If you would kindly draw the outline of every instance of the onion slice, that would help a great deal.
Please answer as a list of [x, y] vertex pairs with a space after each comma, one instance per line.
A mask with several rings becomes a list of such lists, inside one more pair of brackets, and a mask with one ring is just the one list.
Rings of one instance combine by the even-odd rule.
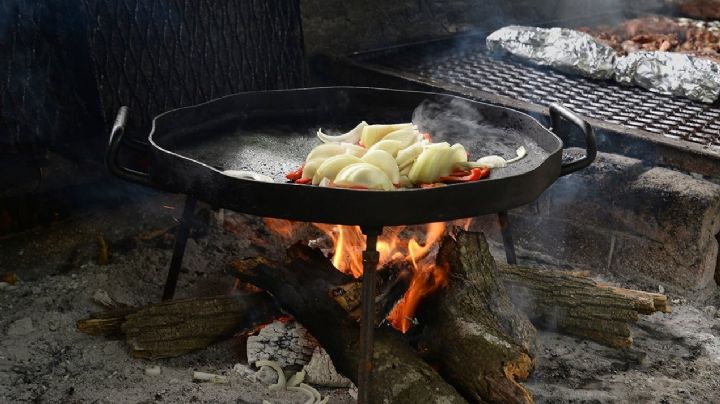
[[399, 140], [381, 140], [368, 149], [371, 150], [381, 150], [386, 152], [392, 156], [396, 157], [400, 150], [404, 148], [403, 142]]
[[325, 159], [320, 165], [314, 173], [312, 183], [317, 186], [323, 179], [334, 180], [339, 172], [348, 165], [363, 162], [360, 158], [349, 154], [342, 154]]
[[394, 186], [384, 171], [374, 165], [366, 163], [357, 163], [344, 167], [336, 177], [334, 184], [341, 187], [359, 187], [378, 190], [393, 190]]
[[419, 155], [423, 152], [424, 148], [422, 142], [417, 142], [405, 148], [398, 151], [396, 158], [398, 166], [402, 169], [411, 164], [416, 160]]
[[514, 163], [522, 159], [527, 155], [527, 151], [524, 146], [520, 146], [516, 151], [516, 157], [508, 160], [505, 160], [503, 157], [495, 155], [486, 156], [479, 159], [475, 162], [460, 163], [459, 166], [463, 168], [475, 168], [486, 167], [494, 169], [497, 168], [503, 168], [510, 164]]
[[306, 370], [302, 370], [297, 372], [292, 376], [290, 377], [286, 384], [287, 387], [296, 387], [300, 385], [304, 380], [306, 374]]
[[360, 143], [368, 148], [372, 146], [383, 139], [384, 137], [392, 132], [403, 129], [414, 128], [413, 123], [405, 123], [403, 124], [375, 125], [369, 125], [363, 128]]
[[274, 361], [264, 360], [260, 360], [255, 362], [255, 366], [259, 368], [265, 366], [272, 368], [278, 375], [278, 379], [277, 383], [271, 385], [267, 388], [272, 391], [276, 391], [285, 389], [286, 384], [286, 380], [285, 375], [282, 369], [278, 363]]
[[467, 153], [462, 145], [458, 143], [451, 146], [444, 141], [443, 143], [431, 144], [418, 156], [417, 160], [413, 165], [408, 175], [410, 180], [414, 184], [427, 184], [434, 183], [438, 178], [449, 175], [453, 171], [457, 165], [467, 162]]
[[410, 146], [410, 145], [423, 139], [422, 135], [413, 127], [409, 127], [398, 130], [392, 132], [386, 135], [382, 140], [397, 140], [402, 142], [404, 147]]
[[393, 184], [398, 184], [400, 180], [400, 176], [398, 164], [392, 155], [382, 150], [370, 150], [362, 157], [362, 161], [373, 165], [381, 169], [388, 177]]
[[344, 134], [335, 136], [331, 136], [326, 134], [322, 132], [322, 129], [318, 129], [317, 133], [317, 137], [324, 143], [340, 143], [344, 142], [351, 143], [357, 143], [360, 139], [364, 128], [368, 125], [366, 121], [362, 121], [361, 123], [357, 125], [354, 129]]

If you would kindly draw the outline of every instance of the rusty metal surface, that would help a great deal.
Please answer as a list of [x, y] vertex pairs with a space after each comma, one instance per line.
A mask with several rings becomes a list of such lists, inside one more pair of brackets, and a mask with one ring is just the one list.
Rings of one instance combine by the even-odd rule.
[[500, 96], [500, 104], [537, 111], [553, 102], [558, 102], [620, 133], [640, 133], [674, 147], [681, 147], [685, 144], [720, 156], [720, 108], [717, 104], [707, 105], [680, 98], [676, 98], [633, 87], [626, 87], [605, 81], [597, 81], [564, 74], [532, 66], [507, 58], [499, 59], [486, 53], [483, 37], [479, 37], [441, 46], [436, 43], [431, 46], [415, 45], [365, 53], [354, 57], [353, 62], [364, 68], [399, 78], [405, 78], [432, 88], [442, 89], [477, 99], [485, 99], [482, 94]]

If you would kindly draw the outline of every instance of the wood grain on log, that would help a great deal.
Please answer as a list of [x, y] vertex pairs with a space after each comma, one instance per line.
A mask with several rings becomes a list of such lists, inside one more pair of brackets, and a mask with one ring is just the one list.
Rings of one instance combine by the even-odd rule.
[[660, 312], [669, 313], [671, 309], [666, 296], [661, 294], [618, 288], [588, 278], [586, 274], [554, 270], [518, 267], [500, 263], [501, 273], [514, 304], [526, 313], [536, 326], [590, 339], [603, 344], [619, 348], [629, 348], [632, 343], [630, 326], [639, 319], [639, 315]]
[[429, 360], [438, 362], [440, 373], [471, 402], [533, 403], [532, 395], [516, 381], [527, 378], [534, 365], [536, 331], [525, 315], [513, 307], [484, 237], [481, 233], [459, 231], [455, 236], [448, 236], [444, 238], [437, 257], [437, 265], [449, 267], [451, 276], [448, 286], [425, 303], [418, 316], [423, 329], [419, 346]]
[[80, 331], [88, 334], [105, 336], [124, 335], [133, 352], [133, 357], [150, 358], [175, 357], [198, 349], [202, 349], [221, 339], [254, 326], [271, 321], [280, 314], [273, 299], [264, 293], [240, 294], [233, 296], [218, 296], [169, 301], [138, 308], [128, 308], [93, 314], [87, 319], [78, 321], [77, 326]]
[[[238, 261], [231, 267], [231, 273], [242, 281], [250, 283], [271, 293], [282, 307], [309, 330], [328, 353], [339, 371], [356, 383], [359, 360], [359, 327], [332, 298], [329, 293], [340, 285], [351, 283], [353, 279], [337, 271], [322, 253], [296, 244], [289, 251], [289, 260], [284, 263], [261, 264]], [[431, 397], [435, 402], [452, 403], [461, 403], [466, 401], [407, 345], [396, 332], [380, 329], [375, 334], [371, 402], [376, 403], [389, 402], [403, 404], [425, 403]]]
[[133, 307], [125, 307], [127, 308], [116, 309], [90, 314], [89, 318], [77, 321], [76, 325], [79, 331], [89, 335], [110, 337], [122, 335], [122, 325], [125, 321], [127, 315], [137, 312], [141, 308]]

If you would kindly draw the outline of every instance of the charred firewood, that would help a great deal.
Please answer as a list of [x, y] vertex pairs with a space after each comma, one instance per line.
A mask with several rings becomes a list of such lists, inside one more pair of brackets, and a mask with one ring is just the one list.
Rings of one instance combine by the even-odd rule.
[[506, 286], [515, 305], [523, 310], [537, 327], [583, 337], [612, 347], [627, 348], [631, 346], [632, 340], [630, 326], [639, 319], [640, 314], [648, 315], [657, 312], [669, 313], [671, 309], [666, 295], [613, 287], [588, 278], [584, 273], [528, 268], [499, 264]]
[[[252, 284], [271, 293], [283, 309], [307, 328], [329, 354], [338, 370], [356, 383], [359, 360], [359, 327], [356, 321], [349, 318], [347, 312], [336, 303], [329, 293], [341, 285], [352, 283], [353, 278], [338, 272], [321, 252], [296, 244], [289, 251], [288, 262], [278, 263], [251, 261], [238, 261], [232, 265], [231, 273], [242, 281]], [[449, 385], [426, 363], [416, 353], [396, 332], [380, 328], [375, 334], [371, 402], [376, 403], [388, 402], [413, 404], [427, 401], [432, 397], [436, 402], [457, 403], [465, 402], [455, 389]]]
[[124, 335], [133, 352], [133, 357], [150, 358], [175, 357], [195, 350], [205, 348], [211, 344], [236, 333], [270, 321], [280, 314], [273, 299], [264, 293], [256, 293], [233, 296], [218, 296], [168, 301], [139, 308], [131, 307], [92, 314], [90, 318], [78, 321], [77, 326], [80, 331], [91, 335], [112, 336]]
[[533, 403], [532, 395], [517, 381], [527, 378], [534, 366], [536, 331], [525, 315], [516, 309], [511, 303], [484, 237], [481, 233], [459, 231], [455, 236], [445, 236], [437, 256], [437, 265], [449, 267], [451, 276], [448, 286], [439, 292], [423, 305], [418, 317], [423, 328], [418, 346], [428, 360], [438, 363], [441, 374], [471, 402], [485, 401], [511, 403]]

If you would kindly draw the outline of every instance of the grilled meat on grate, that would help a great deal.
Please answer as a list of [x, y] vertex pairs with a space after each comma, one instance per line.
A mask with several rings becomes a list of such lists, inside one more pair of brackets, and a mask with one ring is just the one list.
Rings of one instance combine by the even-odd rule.
[[579, 30], [590, 34], [612, 47], [622, 55], [639, 51], [665, 51], [685, 53], [720, 62], [720, 22], [710, 22], [700, 21], [683, 18], [672, 18], [657, 16], [647, 16], [628, 20], [616, 26], [600, 26], [596, 28], [581, 27]]

